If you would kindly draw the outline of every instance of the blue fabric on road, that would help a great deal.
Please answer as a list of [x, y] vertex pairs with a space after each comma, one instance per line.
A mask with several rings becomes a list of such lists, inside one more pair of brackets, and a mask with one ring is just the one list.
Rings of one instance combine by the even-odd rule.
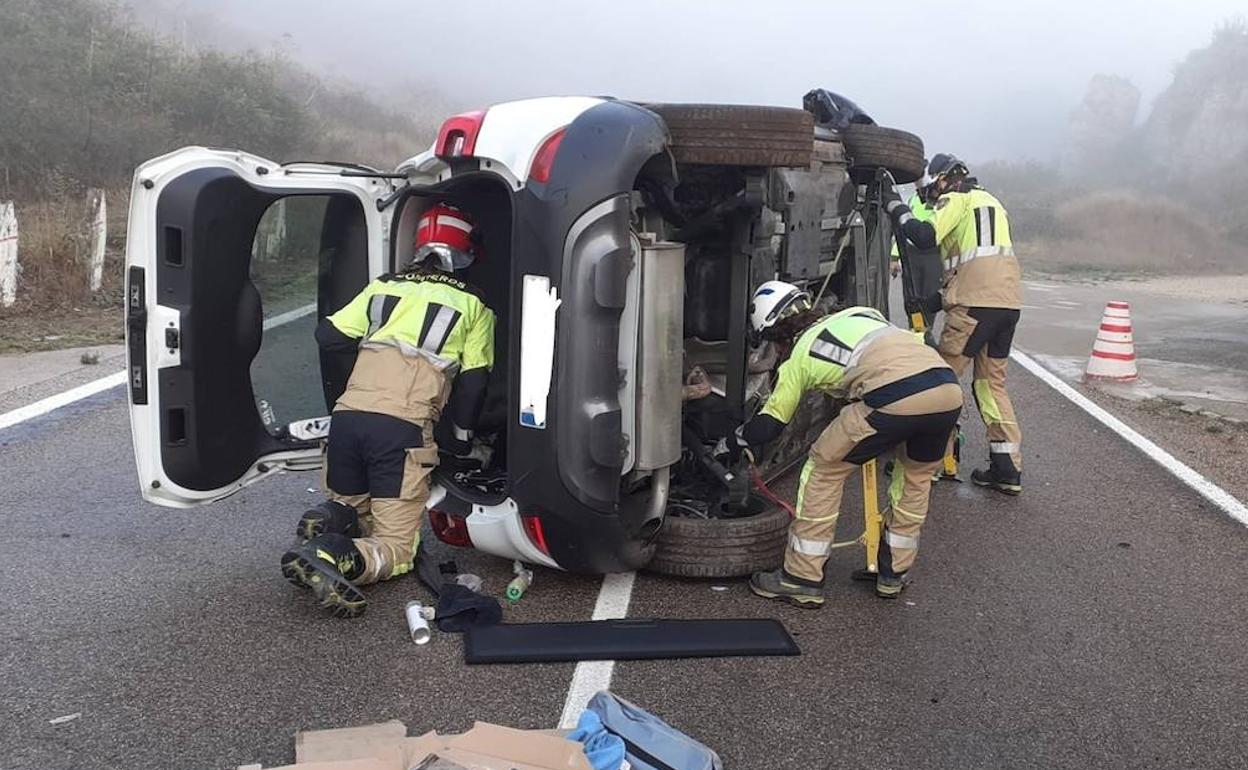
[[625, 744], [621, 738], [607, 731], [597, 713], [585, 710], [581, 715], [576, 728], [569, 734], [568, 739], [582, 743], [586, 755], [594, 770], [620, 770], [625, 758]]

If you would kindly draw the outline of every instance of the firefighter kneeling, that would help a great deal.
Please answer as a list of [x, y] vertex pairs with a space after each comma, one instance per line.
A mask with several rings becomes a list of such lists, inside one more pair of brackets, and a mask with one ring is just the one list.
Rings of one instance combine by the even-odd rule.
[[324, 485], [330, 500], [303, 514], [296, 531], [304, 543], [281, 557], [282, 574], [292, 583], [312, 589], [321, 606], [336, 616], [356, 616], [364, 611], [367, 600], [358, 586], [403, 575], [413, 568], [431, 475], [439, 457], [432, 430], [448, 402], [454, 437], [447, 442], [452, 455], [466, 459], [481, 455], [472, 442], [472, 431], [481, 410], [493, 361], [495, 317], [476, 290], [452, 274], [469, 266], [478, 253], [471, 222], [463, 212], [440, 203], [425, 213], [419, 223], [412, 262], [407, 271], [377, 278], [341, 310], [322, 320], [315, 336], [327, 354], [356, 355], [346, 386], [335, 407], [326, 447]]
[[751, 325], [757, 334], [780, 345], [787, 357], [779, 369], [776, 387], [761, 412], [738, 430], [735, 452], [774, 440], [782, 433], [807, 391], [816, 390], [850, 400], [815, 443], [800, 478], [795, 520], [791, 524], [783, 568], [753, 575], [749, 584], [756, 595], [809, 607], [823, 606], [824, 565], [831, 554], [844, 484], [859, 466], [893, 447], [898, 447], [880, 545], [876, 595], [894, 599], [904, 587], [904, 576], [914, 562], [929, 503], [930, 487], [963, 404], [962, 391], [952, 370], [918, 335], [893, 326], [874, 308], [854, 307], [823, 318], [811, 308], [810, 296], [791, 284], [773, 280], [758, 288], [751, 303]]

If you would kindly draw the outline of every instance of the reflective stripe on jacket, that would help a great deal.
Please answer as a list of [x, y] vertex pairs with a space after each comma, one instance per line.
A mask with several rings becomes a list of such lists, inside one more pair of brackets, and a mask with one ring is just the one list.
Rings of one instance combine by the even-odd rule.
[[779, 368], [776, 386], [761, 413], [788, 424], [806, 392], [816, 390], [852, 400], [857, 400], [879, 388], [925, 371], [947, 367], [940, 355], [923, 343], [921, 336], [891, 325], [878, 311], [863, 306], [845, 310], [816, 322], [798, 338], [788, 358]]
[[1021, 304], [1021, 270], [1015, 254], [1006, 209], [996, 198], [982, 188], [974, 187], [964, 191], [944, 193], [935, 204], [933, 226], [945, 268], [944, 285], [944, 306], [1019, 308]]
[[359, 340], [359, 354], [344, 393], [338, 400], [336, 408], [382, 413], [414, 421], [437, 420], [449, 394], [450, 383], [458, 373], [493, 367], [495, 316], [472, 287], [452, 275], [430, 270], [417, 270], [412, 272], [387, 275], [374, 281], [344, 307], [327, 320], [344, 335]]

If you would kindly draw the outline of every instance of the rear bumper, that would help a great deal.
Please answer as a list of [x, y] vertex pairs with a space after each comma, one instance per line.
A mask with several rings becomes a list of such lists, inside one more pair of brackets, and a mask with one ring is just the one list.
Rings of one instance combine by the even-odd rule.
[[[624, 530], [619, 516], [605, 516], [580, 505], [564, 506], [557, 515], [536, 505], [526, 505], [509, 497], [496, 501], [475, 501], [449, 484], [433, 484], [427, 508], [433, 511], [464, 519], [473, 548], [499, 557], [583, 574], [603, 574], [636, 570], [648, 563], [653, 554], [654, 546], [641, 537]], [[523, 516], [538, 516], [551, 554], [544, 553], [533, 541], [524, 525]]]
[[470, 502], [443, 485], [436, 484], [431, 487], [428, 509], [464, 517], [474, 549], [507, 559], [554, 568], [561, 568], [558, 563], [534, 544], [526, 532], [516, 502], [509, 497], [496, 504], [486, 504]]

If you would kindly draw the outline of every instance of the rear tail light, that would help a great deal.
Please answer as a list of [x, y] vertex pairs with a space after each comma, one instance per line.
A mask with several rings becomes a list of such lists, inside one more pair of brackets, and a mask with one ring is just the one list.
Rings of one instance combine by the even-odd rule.
[[526, 515], [521, 517], [524, 530], [531, 542], [544, 554], [549, 557], [550, 553], [540, 518], [535, 515]]
[[553, 133], [544, 140], [534, 157], [529, 172], [529, 179], [545, 184], [549, 179], [553, 164], [560, 145], [566, 133], [566, 126]]
[[486, 112], [482, 111], [474, 111], [453, 116], [447, 119], [441, 126], [434, 150], [434, 154], [443, 159], [458, 157], [472, 157], [475, 151], [475, 146]]
[[431, 508], [428, 512], [431, 527], [439, 540], [452, 546], [465, 547], [473, 547], [467, 524], [466, 517], [453, 515]]

